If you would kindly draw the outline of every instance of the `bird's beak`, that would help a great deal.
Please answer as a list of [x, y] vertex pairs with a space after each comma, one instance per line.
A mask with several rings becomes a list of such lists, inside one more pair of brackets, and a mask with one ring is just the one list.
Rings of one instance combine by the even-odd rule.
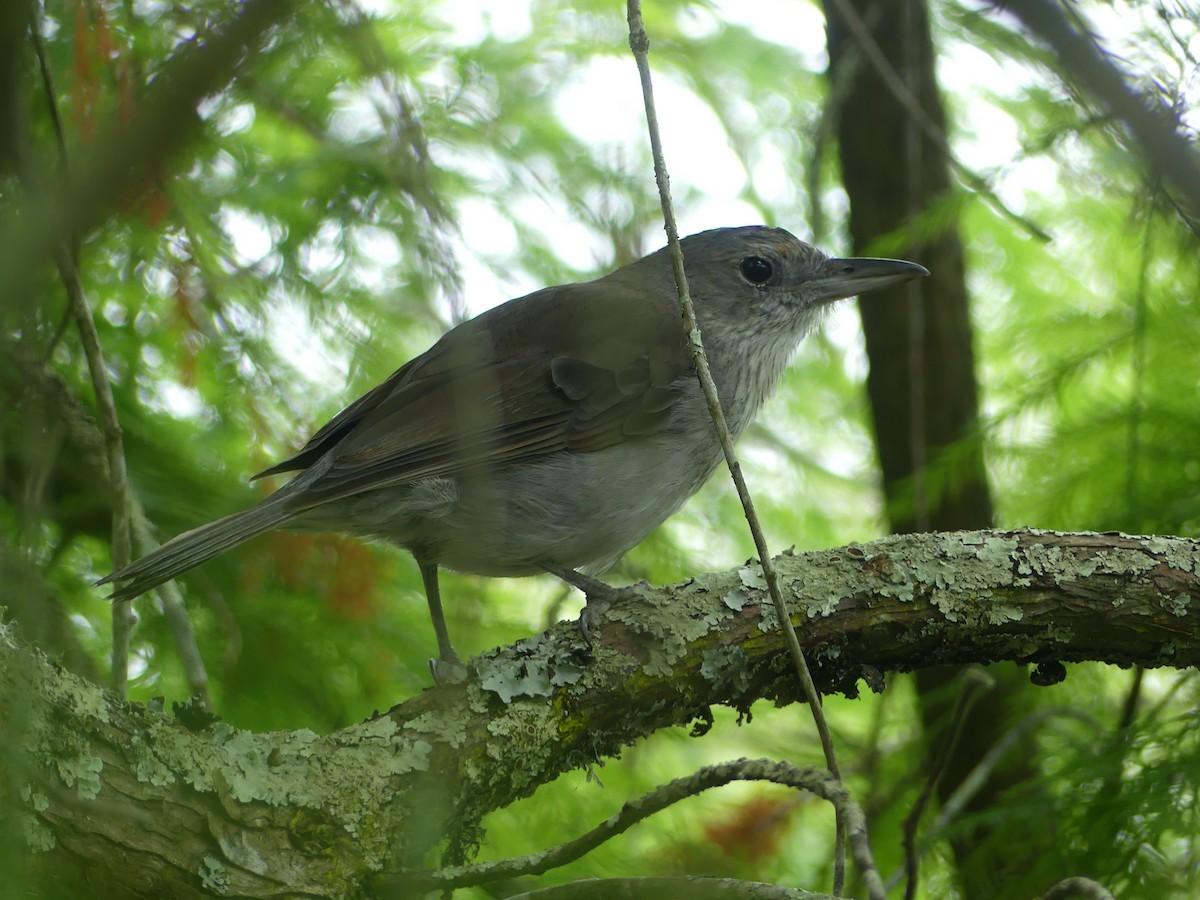
[[904, 260], [868, 258], [830, 258], [824, 267], [827, 274], [808, 282], [806, 286], [816, 302], [826, 303], [884, 288], [930, 274], [926, 267]]

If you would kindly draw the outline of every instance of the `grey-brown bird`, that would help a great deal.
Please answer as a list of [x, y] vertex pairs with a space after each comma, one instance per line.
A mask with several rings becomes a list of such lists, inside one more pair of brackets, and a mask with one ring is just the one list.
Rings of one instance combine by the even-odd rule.
[[[669, 254], [665, 248], [594, 281], [547, 288], [502, 304], [455, 328], [323, 426], [298, 453], [254, 477], [297, 472], [293, 479], [254, 507], [188, 531], [101, 581], [115, 583], [114, 600], [127, 600], [269, 529], [336, 531], [392, 542], [410, 550], [420, 566], [442, 662], [458, 665], [444, 621], [438, 586], [438, 567], [491, 576], [521, 576], [550, 572], [586, 589], [598, 584], [587, 577], [604, 571], [683, 505], [710, 477], [723, 458], [683, 333]], [[830, 257], [782, 229], [755, 226], [711, 230], [682, 239], [685, 268], [708, 359], [732, 433], [740, 436], [777, 384], [796, 347], [831, 302], [929, 274], [918, 264], [896, 260]]]

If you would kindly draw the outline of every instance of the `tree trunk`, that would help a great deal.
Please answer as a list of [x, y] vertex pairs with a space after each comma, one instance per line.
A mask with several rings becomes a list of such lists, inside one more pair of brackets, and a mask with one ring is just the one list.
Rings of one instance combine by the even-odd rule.
[[[839, 11], [841, 0], [826, 0], [832, 92], [843, 178], [850, 201], [850, 227], [855, 253], [869, 252], [881, 243], [930, 268], [930, 278], [859, 298], [869, 362], [868, 388], [891, 526], [894, 533], [990, 527], [992, 508], [977, 430], [978, 402], [962, 248], [957, 231], [947, 146], [924, 126], [945, 136], [945, 119], [935, 76], [932, 42], [925, 0], [849, 0], [893, 71], [884, 76]], [[998, 668], [995, 686], [976, 700], [962, 728], [960, 740], [938, 787], [946, 799], [1029, 706], [1027, 680], [1013, 668]], [[988, 848], [986, 826], [952, 841], [966, 896], [990, 896], [1005, 866], [1022, 866], [1021, 860]], [[920, 707], [932, 758], [946, 734], [958, 692], [958, 670], [932, 667], [916, 674]], [[968, 814], [992, 808], [1004, 790], [1031, 777], [1032, 734], [967, 807]], [[897, 83], [918, 102], [925, 121], [897, 97]]]

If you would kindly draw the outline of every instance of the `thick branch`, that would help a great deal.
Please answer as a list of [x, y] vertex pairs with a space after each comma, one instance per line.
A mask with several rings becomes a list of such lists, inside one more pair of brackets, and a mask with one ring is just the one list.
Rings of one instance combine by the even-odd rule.
[[[475, 659], [467, 683], [436, 687], [365, 723], [322, 737], [307, 731], [257, 735], [220, 723], [193, 732], [171, 718], [118, 700], [23, 648], [10, 632], [0, 633], [0, 732], [6, 741], [8, 789], [22, 798], [22, 832], [35, 853], [30, 864], [54, 886], [80, 872], [134, 895], [337, 896], [353, 893], [382, 871], [428, 867], [431, 849], [450, 836], [450, 857], [463, 859], [479, 836], [479, 820], [567, 770], [587, 765], [663, 727], [707, 721], [713, 702], [745, 707], [760, 697], [789, 703], [800, 694], [756, 565], [710, 575], [615, 604], [596, 618], [590, 655], [572, 623]], [[1100, 660], [1121, 664], [1189, 666], [1200, 663], [1200, 541], [1022, 531], [911, 535], [775, 560], [801, 640], [821, 691], [855, 693], [859, 678], [935, 664], [1006, 659], [1039, 662], [1049, 672], [1057, 661]]]

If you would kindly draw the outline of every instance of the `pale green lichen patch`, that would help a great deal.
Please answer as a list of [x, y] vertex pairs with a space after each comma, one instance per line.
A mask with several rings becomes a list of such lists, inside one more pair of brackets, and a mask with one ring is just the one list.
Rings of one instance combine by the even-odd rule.
[[[493, 719], [487, 726], [488, 733], [505, 740], [488, 743], [487, 752], [494, 760], [520, 758], [523, 765], [498, 770], [495, 766], [475, 770], [484, 781], [501, 777], [506, 783], [506, 790], [510, 788], [519, 794], [536, 787], [540, 781], [540, 774], [548, 767], [557, 734], [558, 723], [549, 706], [528, 703], [512, 708], [513, 712]], [[501, 743], [509, 749], [500, 749]]]
[[605, 614], [605, 618], [628, 625], [634, 631], [651, 636], [656, 639], [643, 645], [648, 654], [642, 668], [650, 677], [664, 677], [670, 675], [678, 661], [685, 657], [690, 644], [707, 634], [722, 620], [733, 614], [725, 604], [718, 606], [714, 601], [713, 591], [698, 581], [682, 587], [670, 588], [660, 592], [645, 592], [640, 603], [614, 605]]
[[749, 687], [751, 679], [748, 652], [737, 643], [705, 651], [702, 657], [700, 672], [709, 682], [715, 691], [735, 696], [744, 693]]
[[515, 664], [510, 658], [482, 661], [477, 666], [481, 687], [496, 694], [506, 705], [516, 697], [525, 696], [549, 696], [553, 690], [548, 672], [542, 660], [524, 660]]
[[[112, 753], [123, 754], [122, 766], [142, 783], [162, 788], [173, 783], [189, 784], [200, 792], [219, 795], [223, 803], [271, 804], [319, 811], [322, 817], [349, 829], [364, 854], [382, 860], [394, 831], [394, 818], [406, 812], [381, 814], [380, 807], [389, 797], [389, 781], [412, 771], [428, 769], [434, 742], [400, 731], [392, 719], [380, 718], [324, 738], [306, 730], [281, 734], [253, 735], [220, 721], [196, 733], [160, 713], [96, 699], [101, 692], [67, 673], [59, 672], [47, 679], [44, 698], [30, 707], [22, 721], [22, 742], [28, 753], [48, 769], [41, 777], [55, 780], [83, 800], [103, 797], [106, 757], [90, 751], [89, 735], [110, 718], [127, 738], [123, 743], [105, 743]], [[55, 795], [26, 786], [21, 791], [25, 806], [20, 812], [29, 847], [44, 850], [54, 846], [53, 834], [37, 817], [38, 810], [56, 810]], [[227, 860], [239, 859], [252, 871], [259, 846], [237, 847], [222, 845]], [[210, 894], [222, 890], [224, 870], [218, 858], [212, 858], [204, 873]], [[66, 727], [46, 710], [65, 710], [72, 723]], [[122, 718], [137, 720], [129, 728]], [[0, 679], [7, 685], [7, 673], [0, 672]]]
[[561, 643], [548, 640], [541, 635], [519, 641], [511, 650], [491, 652], [476, 659], [474, 665], [480, 687], [496, 695], [506, 704], [518, 697], [549, 697], [556, 688], [577, 683], [584, 675], [585, 669], [568, 656], [559, 657]]
[[34, 852], [46, 852], [54, 849], [56, 845], [56, 839], [50, 827], [33, 815], [26, 812], [21, 812], [22, 831], [26, 846]]
[[[375, 817], [378, 805], [387, 795], [388, 780], [415, 770], [427, 770], [433, 746], [425, 740], [411, 740], [400, 734], [393, 720], [383, 717], [323, 738], [306, 729], [286, 734], [253, 734], [220, 722], [201, 734], [192, 735], [174, 726], [156, 729], [154, 745], [160, 757], [184, 765], [175, 775], [205, 791], [213, 791], [236, 802], [319, 809], [354, 834], [362, 823]], [[360, 844], [379, 844], [384, 838], [368, 841], [360, 836]], [[161, 777], [157, 770], [149, 769], [150, 774]]]
[[342, 733], [341, 742], [345, 744], [359, 744], [382, 740], [389, 740], [397, 735], [398, 727], [390, 717], [382, 716], [367, 721]]
[[456, 717], [448, 717], [436, 711], [430, 711], [408, 720], [405, 725], [405, 733], [411, 736], [423, 735], [437, 743], [443, 743], [453, 748], [460, 748], [465, 743], [466, 737], [465, 723]]
[[32, 790], [28, 785], [22, 785], [20, 793], [22, 799], [30, 803], [36, 811], [41, 812], [49, 808], [49, 798], [41, 791]]
[[1200, 574], [1200, 549], [1194, 541], [1188, 541], [1175, 538], [1159, 536], [1154, 536], [1145, 539], [1142, 543], [1145, 547], [1172, 567], [1184, 571]]
[[1074, 633], [1072, 628], [1066, 625], [1050, 625], [1042, 630], [1045, 641], [1068, 644], [1074, 640]]
[[1016, 538], [1005, 538], [990, 536], [983, 540], [977, 554], [980, 561], [986, 565], [993, 571], [1009, 573], [1009, 584], [1012, 580], [1012, 568], [1019, 542]]
[[1172, 596], [1161, 596], [1162, 607], [1172, 614], [1178, 617], [1186, 617], [1191, 600], [1190, 596], [1184, 593], [1179, 593]]
[[[1143, 543], [1146, 548], [1164, 561], [1168, 565], [1175, 569], [1200, 575], [1200, 550], [1195, 541], [1186, 541], [1175, 538], [1156, 536], [1145, 539]], [[1180, 616], [1185, 613], [1175, 613]]]
[[[788, 579], [787, 586], [793, 598], [792, 604], [809, 619], [828, 616], [835, 612], [843, 598], [858, 592], [865, 586], [865, 579], [859, 578], [860, 574], [852, 570], [849, 574], [838, 558], [816, 558], [802, 565], [797, 573]], [[777, 628], [778, 621], [774, 606], [769, 597], [763, 597], [764, 621], [760, 628], [769, 623], [772, 628]]]
[[221, 895], [225, 894], [231, 886], [231, 880], [222, 860], [207, 854], [203, 859], [198, 872], [203, 887], [214, 894]]
[[75, 787], [78, 795], [81, 799], [93, 799], [99, 795], [101, 785], [100, 774], [103, 769], [103, 762], [100, 758], [89, 753], [85, 753], [74, 757], [58, 758], [54, 760], [60, 778], [67, 787]]
[[[298, 757], [306, 759], [315, 753], [319, 752], [320, 737], [314, 732], [306, 728], [301, 728], [292, 733], [289, 742]], [[394, 728], [386, 734], [389, 735], [394, 733]]]
[[1153, 570], [1158, 564], [1155, 559], [1138, 550], [1115, 548], [1092, 550], [1082, 547], [1076, 548], [1036, 543], [1025, 548], [1019, 572], [1024, 575], [1035, 575], [1052, 578], [1056, 585], [1064, 585], [1099, 574], [1136, 578]]
[[[1159, 565], [1158, 561], [1142, 552], [1121, 548], [1099, 550], [1094, 557], [1099, 565], [1087, 570], [1087, 575], [1095, 572], [1125, 576], [1136, 576], [1146, 574], [1154, 570]], [[1080, 567], [1076, 566], [1070, 573], [1071, 578]]]
[[145, 782], [161, 787], [174, 783], [176, 779], [174, 774], [169, 767], [159, 760], [155, 753], [141, 738], [140, 734], [133, 734], [130, 750], [133, 761], [132, 769], [135, 776], [140, 782]]
[[108, 707], [104, 694], [99, 689], [81, 682], [82, 689], [71, 689], [72, 704], [75, 714], [82, 718], [91, 718], [106, 724], [110, 722]]
[[50, 708], [61, 708], [70, 709], [75, 716], [84, 720], [95, 720], [99, 723], [107, 725], [110, 721], [108, 704], [105, 694], [101, 688], [78, 677], [63, 673], [63, 677], [48, 680], [43, 687]]
[[568, 661], [560, 661], [554, 667], [551, 676], [551, 682], [555, 687], [565, 686], [577, 683], [583, 676], [585, 672], [584, 668]]
[[1004, 620], [1012, 620], [1016, 613], [1013, 605], [996, 610], [984, 602], [993, 596], [997, 587], [1006, 587], [1014, 583], [1014, 560], [1019, 549], [1019, 539], [976, 532], [939, 535], [933, 553], [908, 546], [908, 539], [901, 535], [876, 542], [882, 553], [859, 547], [851, 554], [861, 562], [857, 569], [848, 569], [839, 557], [833, 557], [829, 564], [806, 565], [802, 573], [790, 583], [795, 593], [807, 599], [804, 606], [810, 617], [824, 616], [835, 611], [842, 596], [858, 594], [887, 596], [907, 602], [923, 593], [949, 622], [968, 622], [997, 616]]
[[[383, 717], [354, 728], [346, 729], [329, 738], [319, 739], [324, 746], [320, 757], [323, 767], [328, 766], [327, 777], [337, 795], [345, 799], [345, 809], [350, 819], [357, 820], [362, 813], [375, 807], [377, 800], [385, 793], [388, 781], [411, 773], [428, 771], [433, 751], [433, 744], [424, 738], [412, 739], [396, 728], [394, 722]], [[299, 796], [310, 806], [325, 798], [309, 797], [306, 791]], [[381, 724], [386, 719], [391, 728]]]
[[[755, 598], [758, 605], [760, 618], [758, 628], [763, 633], [769, 633], [779, 630], [780, 624], [775, 604], [766, 592], [761, 592], [759, 596]], [[797, 593], [795, 596], [807, 599], [808, 595]]]
[[957, 598], [953, 595], [943, 590], [935, 589], [930, 594], [930, 603], [941, 612], [946, 620], [952, 622], [963, 622], [966, 617]]
[[1025, 613], [1021, 607], [1013, 605], [1001, 603], [994, 603], [987, 609], [987, 617], [990, 624], [995, 625], [1001, 625], [1010, 622], [1022, 621]]
[[733, 589], [724, 594], [722, 600], [729, 609], [735, 612], [740, 612], [750, 600], [750, 595], [747, 591], [738, 589]]
[[1039, 543], [1029, 545], [1025, 548], [1018, 566], [1018, 573], [1022, 575], [1044, 575], [1053, 573], [1061, 569], [1062, 555], [1061, 550], [1057, 547], [1052, 547]]
[[268, 763], [275, 748], [272, 742], [248, 731], [235, 731], [222, 745], [224, 759], [221, 770], [229, 787], [230, 795], [240, 802], [262, 801], [274, 805], [285, 805], [293, 795], [290, 773], [280, 766], [273, 766]]
[[[801, 605], [810, 620], [820, 617], [828, 617], [837, 611], [841, 598], [837, 596], [827, 596], [823, 597], [806, 597]], [[773, 612], [774, 604], [770, 603]]]
[[[35, 852], [48, 851], [55, 847], [56, 841], [52, 830], [36, 816], [22, 809], [19, 813], [22, 825], [22, 832], [27, 846]], [[49, 808], [49, 799], [43, 792], [32, 790], [28, 784], [22, 784], [19, 790], [20, 799], [32, 806], [35, 811], [42, 812]]]
[[761, 565], [757, 560], [753, 560], [739, 568], [737, 573], [740, 581], [745, 587], [760, 590], [767, 590], [767, 583]]

